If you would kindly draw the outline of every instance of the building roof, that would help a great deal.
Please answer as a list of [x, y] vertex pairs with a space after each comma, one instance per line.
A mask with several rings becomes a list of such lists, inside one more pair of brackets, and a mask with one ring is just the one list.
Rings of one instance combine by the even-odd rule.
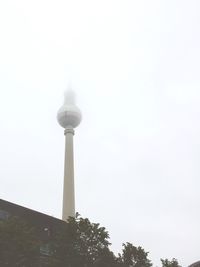
[[55, 228], [62, 227], [60, 226], [65, 225], [65, 222], [59, 219], [45, 214], [19, 205], [0, 199], [0, 210], [1, 212], [5, 212], [8, 216], [15, 216], [24, 219], [28, 222], [32, 224], [34, 226], [38, 228], [45, 227], [50, 229]]

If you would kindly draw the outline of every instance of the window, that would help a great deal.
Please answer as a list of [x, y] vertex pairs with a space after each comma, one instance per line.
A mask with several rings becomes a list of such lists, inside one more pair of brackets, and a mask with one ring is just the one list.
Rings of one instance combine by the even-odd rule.
[[52, 255], [52, 251], [51, 247], [49, 243], [44, 243], [46, 244], [42, 244], [40, 247], [40, 254], [48, 256], [51, 256]]
[[3, 210], [0, 210], [0, 220], [5, 220], [9, 218], [9, 213]]

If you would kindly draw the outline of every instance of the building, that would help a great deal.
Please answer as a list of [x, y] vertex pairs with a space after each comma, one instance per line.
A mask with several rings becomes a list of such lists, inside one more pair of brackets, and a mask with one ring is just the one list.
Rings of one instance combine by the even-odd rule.
[[59, 230], [60, 229], [66, 225], [66, 222], [45, 214], [26, 208], [4, 200], [0, 199], [0, 221], [9, 219], [11, 217], [16, 217], [21, 219], [32, 226], [37, 230], [37, 236], [41, 243], [40, 247], [38, 248], [38, 252], [39, 266], [45, 266], [45, 261], [47, 261], [48, 257], [52, 257], [53, 253], [51, 249], [50, 242], [51, 239]]

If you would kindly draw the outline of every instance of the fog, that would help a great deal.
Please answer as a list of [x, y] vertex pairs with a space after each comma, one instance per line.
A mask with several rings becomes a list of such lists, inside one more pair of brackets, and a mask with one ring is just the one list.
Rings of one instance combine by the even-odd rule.
[[64, 93], [69, 84], [76, 93], [76, 103], [83, 115], [83, 120], [74, 135], [76, 210], [82, 215], [106, 227], [110, 234], [112, 247], [116, 253], [120, 251], [122, 243], [128, 241], [150, 252], [149, 257], [156, 266], [160, 266], [160, 258], [177, 258], [182, 266], [186, 266], [199, 259], [200, 219], [199, 211], [200, 141], [199, 117], [200, 113], [200, 79], [199, 75], [200, 63], [200, 19], [199, 14], [200, 2], [196, 0], [140, 1], [117, 0], [89, 1], [37, 0], [33, 2], [22, 0], [17, 1], [9, 0], [0, 2], [0, 121], [1, 125], [0, 154], [0, 197], [4, 199], [56, 217], [61, 218], [64, 150], [64, 134], [56, 119], [57, 111], [63, 103]]

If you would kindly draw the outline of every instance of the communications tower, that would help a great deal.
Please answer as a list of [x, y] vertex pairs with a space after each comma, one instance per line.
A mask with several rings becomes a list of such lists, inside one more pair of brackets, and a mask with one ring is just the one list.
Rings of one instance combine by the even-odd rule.
[[57, 116], [58, 123], [64, 128], [65, 142], [65, 148], [64, 171], [64, 176], [63, 197], [63, 201], [62, 218], [65, 222], [70, 217], [75, 217], [75, 200], [74, 177], [74, 164], [73, 147], [73, 143], [74, 129], [80, 124], [82, 117], [81, 112], [75, 103], [75, 93], [71, 90], [66, 90], [64, 98], [64, 103], [58, 111]]

